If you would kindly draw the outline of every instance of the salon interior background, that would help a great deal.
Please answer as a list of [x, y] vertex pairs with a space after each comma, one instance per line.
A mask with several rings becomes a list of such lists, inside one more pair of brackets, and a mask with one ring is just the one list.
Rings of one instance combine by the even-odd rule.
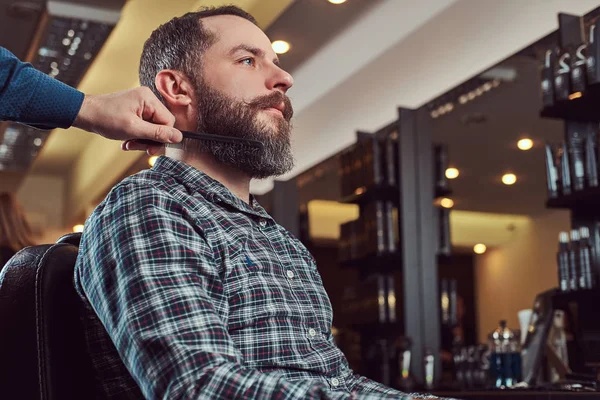
[[[0, 0], [0, 43], [23, 59], [33, 60], [43, 49], [52, 50], [45, 42], [51, 20], [63, 18], [65, 13], [79, 13], [104, 22], [106, 28], [97, 28], [102, 45], [84, 56], [91, 64], [78, 71], [51, 65], [46, 72], [57, 75], [69, 73], [77, 74], [78, 89], [90, 94], [124, 90], [138, 85], [137, 71], [139, 57], [144, 41], [155, 27], [173, 17], [206, 5], [235, 4], [252, 13], [272, 40], [286, 40], [290, 45], [289, 52], [280, 55], [283, 66], [295, 77], [295, 86], [289, 91], [295, 110], [293, 142], [297, 165], [293, 171], [278, 179], [287, 180], [354, 142], [356, 130], [373, 131], [396, 119], [397, 106], [418, 107], [493, 65], [557, 28], [557, 12], [567, 12], [580, 15], [599, 5], [597, 0], [349, 0], [337, 5], [325, 0], [248, 0], [226, 1], [192, 0], [79, 0], [15, 2], [11, 0]], [[17, 134], [9, 123], [0, 125], [0, 191], [15, 191], [23, 204], [42, 242], [49, 242], [81, 223], [110, 187], [137, 165], [147, 165], [147, 156], [137, 152], [121, 152], [120, 144], [74, 129], [31, 137], [28, 143], [15, 146]], [[498, 207], [491, 213], [480, 213], [487, 205], [463, 201], [457, 196], [454, 200], [456, 213], [451, 225], [454, 244], [468, 247], [483, 241], [493, 246], [514, 246], [515, 234], [504, 229], [507, 225], [525, 227], [530, 219], [507, 208]], [[476, 171], [461, 171], [461, 190], [465, 198], [483, 188]], [[75, 54], [86, 47], [86, 40], [76, 43], [66, 26], [55, 46], [67, 46]], [[512, 191], [526, 196], [526, 186], [503, 186], [498, 181], [483, 182], [493, 190]], [[252, 191], [257, 194], [269, 192], [273, 181], [254, 182]], [[501, 279], [501, 272], [479, 279], [480, 290], [485, 290], [485, 280]], [[478, 152], [477, 147], [466, 142], [464, 152]], [[30, 159], [16, 168], [8, 167], [17, 159]], [[501, 152], [513, 151], [508, 144], [497, 149]], [[553, 284], [551, 277], [537, 286]], [[535, 291], [528, 290], [527, 305]], [[527, 179], [527, 171], [521, 171], [520, 179]], [[546, 217], [567, 220], [564, 215]], [[532, 272], [531, 281], [540, 276]], [[495, 255], [490, 251], [486, 256], [491, 259]]]

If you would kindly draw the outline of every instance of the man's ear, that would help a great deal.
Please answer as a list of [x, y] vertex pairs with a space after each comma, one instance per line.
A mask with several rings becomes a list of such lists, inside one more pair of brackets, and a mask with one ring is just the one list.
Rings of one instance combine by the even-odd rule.
[[161, 71], [156, 75], [155, 82], [156, 88], [165, 100], [168, 106], [175, 107], [184, 107], [190, 105], [194, 99], [194, 92], [193, 87], [187, 78], [182, 74], [180, 72], [166, 69]]

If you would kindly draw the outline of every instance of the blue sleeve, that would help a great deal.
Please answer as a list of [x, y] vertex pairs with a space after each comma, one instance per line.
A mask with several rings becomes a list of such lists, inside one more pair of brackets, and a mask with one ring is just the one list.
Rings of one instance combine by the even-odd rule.
[[26, 124], [43, 129], [62, 128], [67, 128], [71, 126], [80, 109], [83, 102], [84, 94], [77, 90], [35, 69], [31, 64], [22, 62], [6, 49], [0, 46], [0, 121], [12, 121]]

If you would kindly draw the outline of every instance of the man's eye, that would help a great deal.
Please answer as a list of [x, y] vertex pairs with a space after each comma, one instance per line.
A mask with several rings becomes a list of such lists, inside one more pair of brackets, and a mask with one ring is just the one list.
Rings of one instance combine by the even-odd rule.
[[253, 58], [246, 58], [242, 60], [239, 62], [246, 64], [250, 66], [252, 66], [256, 63], [255, 62]]

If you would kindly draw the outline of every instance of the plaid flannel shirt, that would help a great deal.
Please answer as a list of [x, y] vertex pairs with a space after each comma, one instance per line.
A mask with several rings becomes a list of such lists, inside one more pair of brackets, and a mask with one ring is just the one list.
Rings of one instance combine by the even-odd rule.
[[115, 186], [86, 222], [75, 272], [76, 286], [85, 306], [83, 311], [88, 343], [97, 377], [97, 397], [112, 398], [189, 399], [409, 399], [407, 395], [353, 373], [331, 334], [332, 308], [313, 258], [303, 245], [270, 217], [254, 199], [247, 205], [224, 186], [193, 167], [163, 156], [153, 168], [130, 177]]

